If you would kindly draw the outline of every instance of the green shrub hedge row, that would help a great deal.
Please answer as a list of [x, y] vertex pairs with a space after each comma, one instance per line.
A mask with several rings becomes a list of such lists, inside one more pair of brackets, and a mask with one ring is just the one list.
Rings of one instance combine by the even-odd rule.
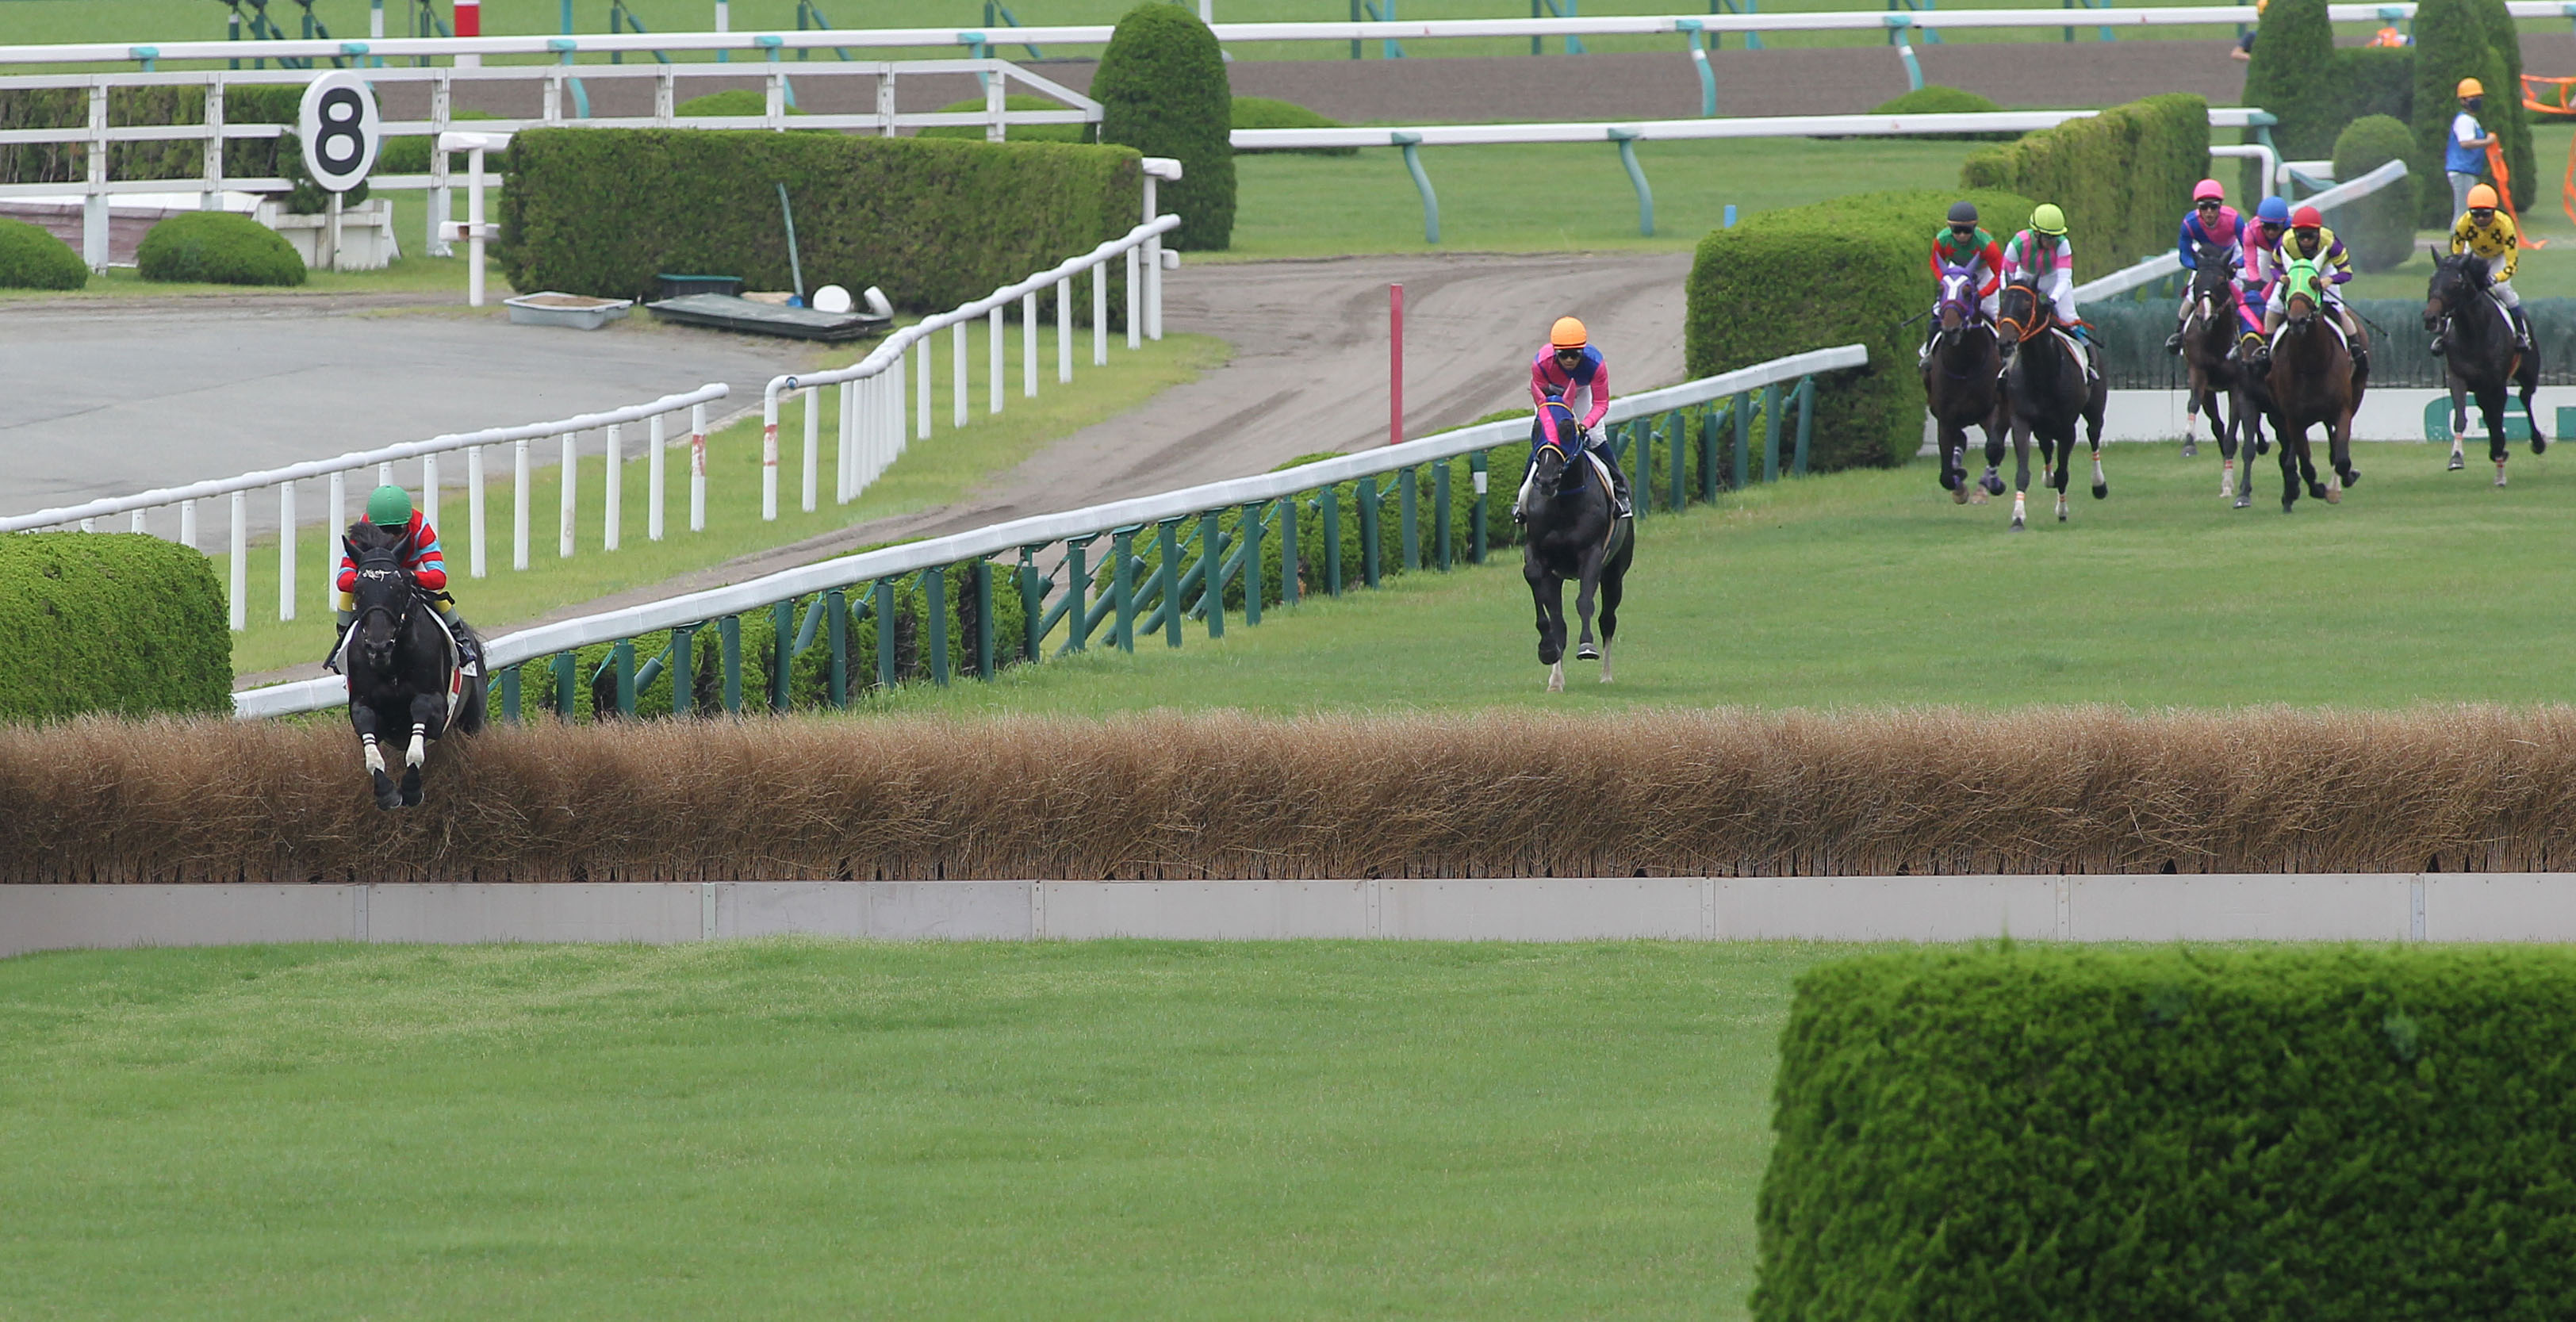
[[1759, 1274], [1751, 1311], [1762, 1322], [1917, 1318], [2546, 1319], [2576, 1316], [2576, 954], [2562, 949], [2296, 947], [2117, 950], [2005, 944], [1972, 951], [1906, 951], [1825, 964], [1798, 979], [1775, 1090], [1776, 1146], [1758, 1198]]
[[78, 289], [84, 287], [90, 272], [79, 254], [42, 227], [17, 219], [0, 218], [0, 287], [40, 289]]
[[1685, 331], [1686, 374], [1696, 379], [1794, 353], [1859, 341], [1869, 348], [1868, 368], [1819, 376], [1818, 417], [1809, 464], [1815, 470], [1902, 464], [1920, 447], [1925, 403], [1914, 352], [1934, 290], [1925, 261], [1949, 204], [1963, 196], [1980, 207], [1990, 230], [2008, 232], [2026, 221], [2034, 202], [2018, 193], [1982, 189], [1959, 193], [1908, 191], [1855, 195], [1811, 206], [1754, 213], [1734, 228], [1714, 231], [1701, 241], [1689, 281]]
[[[181, 86], [111, 87], [108, 108], [110, 126], [204, 123], [204, 87]], [[110, 178], [121, 180], [192, 179], [202, 177], [203, 145], [195, 141], [170, 140], [110, 144]], [[85, 88], [0, 89], [0, 129], [75, 128], [88, 122]], [[76, 181], [86, 177], [86, 147], [78, 144], [0, 144], [0, 183], [14, 184]], [[294, 124], [303, 88], [281, 85], [228, 87], [225, 102], [228, 124]], [[286, 177], [279, 168], [279, 150], [290, 138], [231, 140], [225, 147], [225, 173], [234, 178]]]
[[[1090, 140], [1090, 126], [1076, 124], [1006, 125], [1005, 137], [1008, 142], [1038, 142], [1083, 143]], [[985, 141], [985, 129], [979, 125], [926, 126], [916, 132], [919, 137]], [[1024, 111], [1060, 110], [1066, 108], [1052, 99], [1023, 93], [1005, 97], [1005, 110]], [[983, 112], [986, 102], [980, 97], [953, 102], [941, 108], [942, 113]]]
[[[1235, 96], [1231, 99], [1231, 129], [1331, 128], [1344, 126], [1340, 122], [1296, 103], [1274, 98]], [[1257, 149], [1262, 153], [1305, 154], [1323, 156], [1356, 156], [1357, 147]]]
[[624, 298], [652, 297], [659, 272], [692, 271], [740, 275], [754, 288], [788, 288], [792, 277], [776, 187], [783, 181], [792, 199], [806, 285], [880, 286], [900, 308], [942, 311], [1025, 277], [1132, 229], [1140, 195], [1139, 154], [1124, 148], [1042, 143], [1016, 144], [748, 131], [541, 129], [516, 134], [501, 207], [501, 260], [513, 286]]
[[2455, 86], [2464, 77], [2477, 77], [2487, 91], [2479, 117], [2486, 129], [2501, 139], [2516, 207], [2527, 209], [2539, 195], [2528, 114], [2521, 105], [2519, 78], [2521, 61], [2518, 32], [2502, 0], [2425, 0], [2415, 15], [2413, 116], [2417, 152], [2409, 162], [2419, 206], [2418, 224], [2446, 228], [2456, 219], [2443, 163], [2450, 122], [2459, 109]]
[[[2348, 245], [2355, 265], [2366, 272], [2385, 271], [2405, 262], [2413, 253], [2415, 197], [2402, 182], [2333, 210], [2328, 223]], [[2356, 179], [2391, 161], [2406, 159], [2413, 147], [2411, 130], [2401, 119], [2378, 114], [2353, 121], [2334, 142], [2333, 159], [2338, 180]]]
[[1229, 136], [1232, 117], [1231, 94], [1222, 54], [1213, 33], [1184, 7], [1146, 2], [1121, 17], [1090, 84], [1090, 95], [1102, 105], [1101, 141], [1134, 147], [1143, 155], [1179, 159], [1184, 177], [1160, 187], [1157, 205], [1183, 219], [1168, 241], [1180, 250], [1222, 250], [1229, 246], [1236, 204], [1236, 181]]
[[223, 212], [187, 212], [157, 222], [137, 247], [138, 272], [145, 280], [276, 286], [299, 285], [308, 274], [302, 258], [282, 236], [247, 216]]
[[223, 595], [208, 558], [188, 548], [150, 536], [131, 534], [48, 533], [0, 536], [0, 720], [36, 721], [96, 712], [136, 716], [154, 713], [220, 713], [230, 711], [231, 644]]
[[[2208, 173], [2207, 101], [2192, 94], [2163, 94], [2103, 111], [1971, 156], [1962, 166], [1962, 182], [1968, 187], [2000, 190], [2059, 205], [2067, 215], [2079, 282], [2091, 280], [2171, 248], [2193, 185]], [[2026, 212], [2009, 223], [1987, 225], [2002, 239], [2026, 222]]]

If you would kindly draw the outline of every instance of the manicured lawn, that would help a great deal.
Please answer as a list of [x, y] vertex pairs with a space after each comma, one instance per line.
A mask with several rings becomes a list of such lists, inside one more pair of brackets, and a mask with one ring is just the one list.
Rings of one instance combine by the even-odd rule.
[[2071, 524], [2054, 523], [2048, 500], [2034, 497], [2032, 531], [2008, 535], [2009, 500], [1961, 509], [1936, 487], [1931, 463], [1788, 482], [1683, 515], [1651, 517], [1641, 538], [1615, 655], [1618, 683], [1603, 687], [1589, 664], [1570, 664], [1567, 694], [1543, 694], [1529, 599], [1515, 553], [1492, 567], [1396, 576], [1388, 588], [1271, 612], [1257, 629], [1235, 617], [1219, 643], [1194, 624], [1178, 651], [1159, 643], [1006, 671], [998, 682], [908, 687], [884, 702], [903, 711], [1094, 713], [1234, 707], [1259, 712], [1533, 709], [1567, 712], [1741, 704], [1761, 707], [1864, 708], [1927, 703], [2003, 708], [2050, 702], [2224, 708], [2271, 703], [2375, 707], [2453, 701], [2564, 702], [2569, 638], [2576, 630], [2576, 585], [2561, 567], [2576, 556], [2576, 481], [2558, 455], [2515, 454], [2512, 487], [2496, 491], [2476, 445], [2468, 472], [2445, 473], [2442, 449], [2415, 443], [2358, 446], [2363, 481], [2339, 507], [2305, 499], [2285, 518], [2274, 461], [2258, 464], [2256, 506], [2239, 512], [2218, 501], [2214, 446], [2189, 463], [2164, 443], [2109, 448], [2110, 500], [2090, 500], [2078, 475]]
[[1768, 1152], [1769, 1089], [1792, 976], [1831, 952], [1789, 945], [1053, 944], [872, 945], [766, 941], [673, 947], [247, 948], [29, 956], [0, 965], [0, 1315], [29, 1318], [1252, 1317], [1741, 1317], [1751, 1281], [1754, 1195]]

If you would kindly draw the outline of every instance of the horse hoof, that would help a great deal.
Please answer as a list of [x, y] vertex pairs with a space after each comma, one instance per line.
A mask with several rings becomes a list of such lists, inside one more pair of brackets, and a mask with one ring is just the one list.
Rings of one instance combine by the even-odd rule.
[[2307, 483], [2308, 495], [2313, 498], [2322, 499], [2328, 498], [2328, 492], [2323, 482], [2311, 480]]
[[2268, 438], [2257, 439], [2255, 452], [2257, 456], [2266, 456], [2272, 451], [2272, 441]]
[[2549, 442], [2547, 437], [2539, 435], [2535, 432], [2530, 443], [2531, 452], [2535, 455], [2545, 454]]
[[1598, 648], [1589, 642], [1578, 646], [1575, 657], [1579, 660], [1597, 660], [1600, 656]]
[[2238, 495], [2234, 502], [2234, 508], [2239, 509], [2249, 508], [2251, 503], [2250, 492]]
[[2197, 457], [2196, 441], [2187, 437], [2182, 444], [2181, 454], [2184, 459]]
[[400, 804], [405, 807], [419, 806], [423, 800], [422, 779], [419, 767], [407, 767], [400, 786]]
[[2357, 468], [2348, 468], [2341, 473], [2342, 486], [2347, 489], [2357, 485], [2360, 478]]
[[1954, 504], [1965, 505], [1969, 500], [1969, 485], [1963, 481], [1949, 488]]
[[1986, 473], [1981, 482], [1982, 489], [1989, 495], [1996, 496], [2003, 494], [2005, 484], [1995, 469], [1990, 468]]
[[2108, 489], [2107, 483], [2097, 483], [2091, 487], [2091, 495], [2098, 500], [2107, 498]]
[[1956, 492], [1960, 484], [1962, 475], [1953, 472], [1945, 467], [1940, 476], [1939, 481], [1941, 488]]
[[2017, 516], [2010, 523], [2008, 531], [2014, 533], [2020, 533], [2026, 531], [2024, 518]]
[[2340, 488], [2336, 486], [2329, 486], [2323, 498], [2330, 504], [2340, 504], [2342, 492]]
[[2460, 471], [2465, 468], [2465, 462], [2463, 454], [2456, 450], [2451, 454], [2448, 464], [2448, 471]]

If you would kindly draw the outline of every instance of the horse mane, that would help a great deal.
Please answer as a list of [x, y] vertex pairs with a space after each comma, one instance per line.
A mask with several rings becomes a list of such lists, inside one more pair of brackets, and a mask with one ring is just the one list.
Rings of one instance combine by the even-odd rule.
[[365, 519], [361, 519], [349, 525], [345, 535], [352, 549], [358, 552], [381, 550], [391, 551], [398, 548], [400, 535], [385, 529]]

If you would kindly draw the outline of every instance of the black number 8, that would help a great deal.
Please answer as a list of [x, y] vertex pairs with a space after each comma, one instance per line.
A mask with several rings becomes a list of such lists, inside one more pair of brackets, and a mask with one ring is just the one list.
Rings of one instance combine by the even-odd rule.
[[363, 128], [363, 108], [360, 96], [353, 88], [339, 87], [325, 91], [316, 108], [320, 127], [315, 149], [317, 158], [331, 174], [345, 175], [356, 171], [365, 158], [366, 144]]

